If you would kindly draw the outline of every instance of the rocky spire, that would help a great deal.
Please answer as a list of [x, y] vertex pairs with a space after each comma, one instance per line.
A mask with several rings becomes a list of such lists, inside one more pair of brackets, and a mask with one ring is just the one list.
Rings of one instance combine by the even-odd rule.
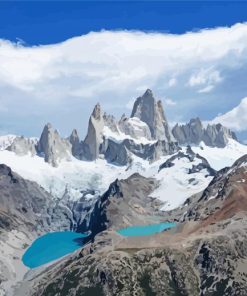
[[72, 154], [73, 156], [78, 157], [80, 153], [80, 141], [77, 130], [75, 129], [74, 128], [69, 138], [68, 139], [72, 147]]
[[172, 130], [172, 132], [174, 136], [181, 145], [194, 144], [199, 144], [202, 140], [204, 133], [203, 125], [202, 125], [201, 121], [198, 117], [190, 120], [188, 124], [184, 125], [180, 125], [176, 124]]
[[53, 129], [52, 125], [50, 123], [46, 124], [41, 135], [40, 140], [39, 140], [37, 149], [39, 154], [43, 155], [46, 162], [47, 162], [54, 166], [58, 166], [59, 160], [63, 159], [70, 160], [71, 158], [71, 144], [66, 140], [60, 137], [60, 136], [57, 130]]
[[234, 132], [233, 132], [229, 129], [225, 127], [220, 124], [211, 124], [213, 125], [208, 124], [206, 129], [205, 130], [203, 140], [206, 145], [214, 147], [218, 147], [222, 148], [225, 147], [228, 142], [229, 139], [232, 139], [237, 140], [237, 138]]
[[174, 136], [180, 145], [184, 145], [193, 144], [198, 145], [202, 141], [208, 146], [214, 147], [218, 147], [220, 148], [225, 147], [229, 139], [237, 140], [235, 133], [220, 124], [208, 124], [206, 128], [203, 127], [201, 120], [197, 117], [198, 118], [191, 119], [188, 124], [180, 125], [176, 124], [172, 130]]
[[137, 98], [134, 104], [132, 112], [130, 117], [136, 117], [147, 124], [150, 130], [152, 138], [155, 140], [164, 140], [170, 142], [175, 140], [170, 131], [164, 112], [163, 106], [161, 101], [156, 101], [151, 90], [147, 89], [143, 96]]
[[85, 139], [83, 143], [84, 146], [87, 146], [84, 148], [85, 152], [85, 158], [89, 160], [94, 160], [98, 158], [99, 154], [99, 150], [100, 144], [102, 141], [102, 135], [104, 124], [103, 116], [102, 116], [100, 104], [98, 103], [97, 103], [90, 117], [89, 121], [87, 134]]

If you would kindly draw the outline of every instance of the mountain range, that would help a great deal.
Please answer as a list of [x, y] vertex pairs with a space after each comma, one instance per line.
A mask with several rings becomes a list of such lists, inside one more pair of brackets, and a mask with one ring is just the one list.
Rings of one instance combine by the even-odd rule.
[[[39, 138], [10, 135], [0, 137], [0, 295], [36, 296], [71, 295], [229, 295], [246, 295], [247, 241], [247, 209], [246, 188], [247, 147], [239, 142], [234, 132], [219, 124], [204, 125], [199, 118], [192, 119], [186, 124], [177, 124], [171, 128], [166, 118], [162, 102], [155, 99], [152, 91], [148, 89], [144, 94], [136, 99], [130, 116], [123, 115], [118, 119], [103, 112], [99, 102], [94, 108], [89, 120], [85, 139], [80, 139], [75, 128], [67, 138], [63, 138], [50, 123], [46, 124]], [[29, 270], [22, 265], [21, 257], [25, 249], [37, 237], [48, 232], [67, 230], [90, 233], [87, 243], [79, 250], [47, 266]], [[137, 237], [121, 237], [116, 230], [135, 225], [148, 225], [165, 221], [177, 222], [176, 228], [149, 236]]]

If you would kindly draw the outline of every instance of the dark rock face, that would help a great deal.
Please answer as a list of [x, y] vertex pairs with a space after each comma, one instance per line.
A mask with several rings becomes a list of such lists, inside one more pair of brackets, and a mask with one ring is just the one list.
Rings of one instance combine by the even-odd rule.
[[68, 140], [69, 140], [70, 143], [72, 148], [71, 153], [72, 151], [72, 155], [78, 158], [79, 158], [81, 151], [81, 146], [79, 137], [78, 133], [76, 129], [74, 129], [71, 134]]
[[206, 170], [208, 173], [207, 177], [208, 176], [214, 176], [216, 175], [216, 171], [212, 168], [206, 159], [202, 157], [198, 154], [194, 153], [190, 146], [188, 146], [187, 149], [186, 153], [181, 152], [181, 151], [174, 155], [168, 159], [162, 164], [160, 165], [159, 170], [160, 172], [160, 170], [174, 166], [174, 161], [178, 159], [185, 158], [186, 158], [191, 162], [198, 160], [201, 162], [195, 165], [192, 165], [192, 168], [188, 170], [188, 174], [192, 174], [197, 173], [203, 170]]
[[91, 230], [93, 236], [107, 229], [117, 229], [125, 227], [129, 224], [147, 223], [152, 220], [162, 218], [157, 211], [160, 204], [149, 197], [149, 195], [157, 185], [155, 180], [142, 177], [138, 174], [135, 174], [125, 180], [117, 180], [110, 185], [108, 190], [98, 199], [88, 213], [82, 224], [78, 225], [77, 232]]
[[208, 146], [221, 148], [225, 147], [228, 142], [228, 139], [232, 139], [237, 140], [235, 133], [224, 127], [220, 124], [211, 124], [213, 125], [208, 124], [205, 130], [199, 118], [194, 118], [196, 119], [191, 119], [189, 123], [184, 125], [179, 125], [177, 124], [173, 127], [172, 132], [174, 136], [180, 145], [184, 145], [193, 144], [198, 145], [202, 141]]
[[110, 139], [104, 139], [104, 141], [101, 147], [101, 150], [104, 155], [105, 155], [105, 159], [110, 163], [111, 163], [122, 166], [128, 164], [130, 161], [130, 159], [128, 151], [126, 145], [129, 140], [125, 140], [122, 142], [118, 143]]
[[7, 221], [12, 221], [8, 223], [8, 227], [3, 227], [3, 229], [8, 231], [12, 229], [27, 230], [31, 232], [41, 233], [47, 231], [62, 229], [70, 229], [71, 225], [71, 220], [63, 207], [60, 207], [46, 191], [35, 183], [22, 178], [13, 172], [10, 168], [5, 165], [0, 165], [0, 192], [1, 190], [0, 199], [0, 215], [2, 222]]
[[71, 158], [71, 145], [68, 140], [61, 138], [57, 130], [53, 129], [53, 127], [48, 123], [44, 128], [39, 141], [38, 143], [37, 150], [40, 155], [44, 156], [45, 161], [49, 163], [53, 166], [57, 166], [60, 160], [64, 159], [66, 160], [70, 160]]
[[110, 139], [104, 139], [103, 143], [101, 146], [101, 153], [104, 154], [106, 160], [111, 163], [118, 165], [126, 165], [131, 162], [131, 153], [143, 159], [148, 160], [152, 162], [158, 159], [162, 156], [172, 154], [179, 150], [178, 146], [176, 142], [171, 142], [169, 143], [165, 141], [158, 140], [157, 142], [150, 144], [139, 144], [130, 139], [126, 139], [121, 142], [116, 142]]

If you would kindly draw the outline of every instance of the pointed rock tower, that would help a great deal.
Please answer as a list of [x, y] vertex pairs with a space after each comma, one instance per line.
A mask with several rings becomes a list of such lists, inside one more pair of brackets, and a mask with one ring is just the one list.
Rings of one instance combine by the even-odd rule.
[[73, 129], [73, 130], [69, 138], [68, 139], [72, 147], [72, 155], [75, 157], [79, 158], [81, 150], [81, 146], [79, 137], [78, 133], [76, 129]]
[[102, 141], [102, 134], [104, 126], [104, 120], [101, 112], [101, 108], [99, 103], [97, 103], [91, 115], [89, 120], [88, 131], [85, 139], [83, 143], [85, 147], [84, 148], [85, 158], [89, 160], [94, 160], [98, 158], [100, 145]]
[[57, 166], [60, 160], [64, 159], [66, 160], [70, 160], [71, 158], [71, 144], [66, 140], [60, 137], [60, 136], [57, 130], [53, 129], [52, 125], [50, 123], [46, 124], [44, 128], [37, 146], [38, 153], [44, 156], [46, 162], [50, 163], [53, 166]]
[[136, 117], [147, 124], [150, 130], [152, 138], [155, 140], [163, 140], [169, 142], [176, 142], [169, 128], [167, 120], [165, 116], [163, 107], [161, 101], [156, 101], [151, 90], [147, 89], [143, 96], [137, 98], [134, 104], [132, 112], [130, 117]]

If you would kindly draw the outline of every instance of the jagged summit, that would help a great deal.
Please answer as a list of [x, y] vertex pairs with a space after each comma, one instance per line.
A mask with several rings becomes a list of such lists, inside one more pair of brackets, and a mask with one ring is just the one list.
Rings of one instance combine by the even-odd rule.
[[92, 113], [89, 119], [88, 129], [87, 134], [83, 143], [84, 144], [85, 158], [89, 160], [94, 160], [98, 158], [99, 156], [99, 148], [100, 144], [102, 141], [102, 133], [104, 125], [104, 122], [101, 110], [100, 104], [98, 103], [97, 103], [94, 108]]
[[78, 133], [76, 129], [73, 129], [73, 130], [69, 138], [68, 139], [69, 141], [72, 146], [72, 155], [79, 155], [80, 149], [80, 139]]
[[51, 124], [49, 123], [45, 125], [37, 146], [37, 152], [42, 155], [44, 156], [46, 162], [47, 162], [53, 165], [53, 166], [57, 166], [59, 162], [59, 160], [63, 159], [70, 160], [71, 158], [71, 144], [65, 139], [61, 138], [57, 130], [53, 128]]
[[51, 123], [46, 123], [39, 140], [22, 137], [15, 137], [10, 143], [7, 149], [21, 156], [27, 154], [43, 156], [45, 160], [53, 166], [58, 166], [61, 159], [70, 160], [73, 156], [80, 160], [92, 161], [101, 158], [105, 158], [108, 162], [120, 165], [126, 165], [136, 156], [150, 161], [154, 161], [165, 155], [173, 154], [179, 150], [178, 144], [182, 145], [199, 144], [202, 140], [207, 146], [216, 147], [225, 147], [229, 139], [237, 139], [234, 133], [220, 124], [208, 125], [205, 129], [199, 117], [191, 119], [189, 123], [184, 125], [175, 125], [171, 132], [161, 100], [156, 100], [151, 89], [147, 89], [144, 94], [135, 100], [130, 117], [124, 115], [118, 120], [113, 115], [107, 114], [102, 110], [100, 103], [96, 104], [89, 119], [87, 133], [84, 140], [80, 140], [77, 130], [75, 128], [66, 140], [60, 136], [57, 130], [52, 127]]
[[99, 120], [101, 116], [101, 107], [99, 101], [95, 106], [91, 115], [93, 117], [97, 120]]
[[175, 140], [169, 128], [167, 120], [165, 116], [163, 106], [159, 99], [158, 103], [154, 97], [153, 92], [149, 89], [147, 89], [143, 96], [137, 98], [134, 104], [132, 112], [130, 117], [136, 117], [147, 124], [150, 130], [152, 138], [155, 140], [163, 140], [175, 142]]
[[176, 139], [180, 145], [184, 145], [193, 144], [197, 145], [201, 142], [204, 142], [207, 146], [223, 148], [227, 145], [229, 139], [237, 140], [235, 133], [220, 124], [208, 124], [205, 129], [201, 121], [198, 117], [190, 120], [189, 123], [182, 125], [177, 124], [173, 127], [172, 131], [173, 135]]

